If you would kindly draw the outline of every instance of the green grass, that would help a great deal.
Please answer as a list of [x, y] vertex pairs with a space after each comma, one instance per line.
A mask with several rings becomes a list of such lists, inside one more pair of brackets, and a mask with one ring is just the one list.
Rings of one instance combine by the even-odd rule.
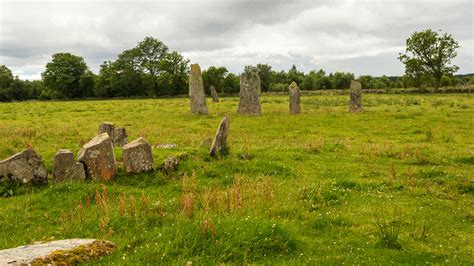
[[[0, 104], [0, 158], [5, 158], [31, 145], [40, 154], [51, 172], [53, 155], [61, 148], [71, 148], [75, 153], [97, 133], [100, 122], [109, 121], [127, 128], [130, 141], [142, 135], [152, 144], [176, 143], [178, 149], [153, 149], [156, 169], [169, 155], [183, 155], [178, 171], [166, 176], [159, 172], [127, 176], [122, 170], [112, 182], [104, 184], [93, 182], [51, 184], [45, 187], [15, 189], [14, 197], [0, 198], [0, 250], [41, 240], [59, 239], [77, 237], [110, 239], [118, 245], [118, 251], [96, 263], [105, 264], [184, 264], [190, 261], [197, 264], [235, 263], [280, 264], [426, 264], [470, 264], [474, 259], [474, 179], [474, 99], [471, 95], [432, 94], [428, 95], [364, 95], [363, 101], [366, 112], [354, 114], [348, 113], [348, 96], [332, 95], [302, 96], [302, 115], [288, 115], [288, 97], [264, 95], [262, 101], [263, 116], [251, 117], [237, 115], [238, 97], [222, 98], [220, 103], [208, 102], [210, 116], [189, 115], [189, 101], [185, 99], [124, 100], [69, 102], [32, 102]], [[214, 135], [220, 120], [225, 115], [230, 115], [229, 155], [218, 160], [207, 156], [208, 147], [200, 142]], [[380, 215], [384, 215], [382, 222], [388, 225], [396, 221], [396, 248], [390, 248], [380, 230]], [[116, 148], [116, 158], [122, 160], [121, 150]]]

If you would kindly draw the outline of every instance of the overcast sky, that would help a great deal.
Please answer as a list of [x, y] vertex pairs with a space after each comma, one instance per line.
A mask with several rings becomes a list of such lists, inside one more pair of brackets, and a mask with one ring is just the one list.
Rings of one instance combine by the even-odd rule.
[[322, 68], [328, 72], [347, 71], [360, 75], [402, 75], [404, 70], [403, 66], [397, 59], [398, 53], [404, 51], [406, 39], [414, 32], [429, 28], [451, 33], [461, 46], [455, 62], [460, 68], [459, 73], [474, 73], [473, 53], [474, 41], [473, 18], [474, 8], [472, 0], [462, 1], [458, 0], [430, 1], [413, 0], [409, 1], [336, 1], [247, 0], [181, 1], [119, 1], [115, 0], [47, 1], [0, 0], [0, 64], [6, 64], [14, 74], [26, 79], [37, 79], [54, 52], [69, 52], [84, 57], [91, 70], [97, 73], [102, 62], [106, 60], [114, 60], [119, 52], [133, 47], [147, 35], [161, 40], [172, 50], [177, 50], [194, 63], [199, 63], [204, 69], [212, 65], [226, 67], [234, 73], [240, 73], [246, 64], [269, 63], [275, 70], [288, 70], [294, 63], [299, 70], [308, 71]]

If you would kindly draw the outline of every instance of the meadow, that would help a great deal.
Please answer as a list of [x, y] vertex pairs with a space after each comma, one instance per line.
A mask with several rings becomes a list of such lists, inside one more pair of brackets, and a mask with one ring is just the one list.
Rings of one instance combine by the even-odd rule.
[[[52, 159], [57, 150], [64, 148], [72, 149], [76, 155], [82, 145], [95, 136], [102, 121], [110, 121], [127, 129], [130, 141], [141, 136], [155, 146], [153, 153], [157, 170], [167, 157], [172, 155], [181, 158], [178, 170], [165, 176], [161, 171], [136, 175], [126, 175], [121, 168], [119, 175], [109, 182], [67, 182], [38, 187], [3, 187], [1, 192], [7, 197], [0, 197], [0, 250], [39, 241], [68, 238], [104, 238], [117, 243], [117, 252], [93, 263], [102, 264], [215, 264], [219, 263], [294, 264], [472, 264], [474, 247], [474, 97], [470, 94], [387, 95], [363, 95], [364, 113], [348, 113], [348, 95], [302, 95], [302, 115], [290, 115], [288, 111], [288, 96], [266, 95], [261, 96], [263, 116], [237, 116], [238, 97], [221, 98], [221, 103], [207, 102], [210, 114], [206, 116], [191, 115], [187, 98], [122, 100], [1, 103], [0, 108], [0, 159], [5, 158], [30, 146], [42, 156], [48, 170], [52, 171]], [[215, 159], [208, 155], [209, 144], [205, 139], [213, 137], [219, 122], [224, 115], [230, 115], [229, 155]], [[177, 144], [175, 149], [160, 148], [160, 144]], [[121, 148], [115, 148], [116, 159], [121, 162]]]

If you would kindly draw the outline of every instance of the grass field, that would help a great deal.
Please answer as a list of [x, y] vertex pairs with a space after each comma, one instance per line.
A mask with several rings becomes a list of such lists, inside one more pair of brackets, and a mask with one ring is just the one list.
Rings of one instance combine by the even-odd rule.
[[[50, 184], [46, 187], [19, 189], [13, 197], [0, 198], [0, 250], [36, 241], [69, 238], [105, 238], [117, 243], [119, 251], [95, 263], [114, 264], [180, 264], [235, 263], [280, 264], [426, 264], [471, 264], [474, 260], [474, 97], [470, 95], [363, 95], [365, 113], [348, 114], [348, 96], [315, 95], [302, 97], [302, 115], [288, 115], [288, 96], [262, 96], [263, 115], [254, 117], [236, 115], [238, 98], [223, 98], [219, 104], [208, 101], [210, 116], [189, 115], [189, 99], [121, 100], [73, 102], [32, 102], [0, 104], [0, 159], [31, 146], [42, 156], [49, 171], [52, 167], [52, 158], [59, 148], [70, 148], [77, 154], [82, 145], [95, 136], [101, 121], [111, 121], [127, 128], [130, 140], [143, 135], [151, 144], [175, 143], [178, 149], [153, 149], [155, 164], [158, 168], [167, 156], [174, 155], [182, 158], [177, 172], [164, 176], [160, 171], [133, 176], [121, 173], [113, 181], [103, 184], [94, 182]], [[231, 125], [229, 140], [230, 155], [215, 160], [207, 155], [209, 146], [201, 145], [202, 140], [213, 136], [220, 120], [226, 114], [230, 115]], [[121, 162], [121, 150], [116, 148], [116, 159]]]

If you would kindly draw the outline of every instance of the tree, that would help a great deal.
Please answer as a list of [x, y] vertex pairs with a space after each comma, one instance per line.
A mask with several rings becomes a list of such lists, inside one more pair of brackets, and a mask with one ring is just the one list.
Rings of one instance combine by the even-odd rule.
[[228, 73], [223, 82], [223, 90], [221, 90], [225, 93], [235, 93], [239, 92], [240, 88], [240, 77], [232, 73]]
[[161, 74], [157, 76], [158, 86], [161, 88], [160, 91], [161, 94], [171, 95], [184, 94], [187, 92], [188, 86], [188, 69], [189, 59], [186, 59], [180, 54], [176, 51], [170, 53], [166, 53], [160, 64], [160, 68]]
[[223, 92], [224, 86], [224, 80], [228, 73], [228, 70], [224, 67], [219, 67], [211, 66], [206, 70], [204, 70], [202, 74], [204, 86], [206, 93], [210, 94], [210, 89], [209, 89], [211, 85], [214, 86], [217, 92]]
[[351, 80], [355, 79], [354, 78], [354, 76], [352, 73], [344, 72], [335, 72], [332, 76], [332, 87], [336, 89], [348, 89], [350, 86]]
[[9, 90], [10, 86], [14, 79], [13, 75], [10, 69], [4, 65], [0, 65], [0, 101], [2, 102], [11, 101]]
[[451, 75], [459, 69], [456, 65], [451, 65], [451, 60], [455, 58], [457, 55], [456, 49], [460, 47], [457, 41], [455, 41], [451, 35], [446, 33], [442, 34], [428, 29], [420, 32], [414, 32], [406, 42], [406, 51], [404, 54], [400, 53], [399, 60], [403, 63], [410, 72], [416, 71], [427, 74], [433, 77], [435, 89], [436, 92], [441, 84], [441, 79], [443, 75]]
[[295, 67], [294, 63], [288, 72], [288, 78], [287, 83], [289, 84], [294, 81], [295, 82], [298, 84], [301, 84], [304, 78], [304, 73], [297, 70], [296, 65]]
[[268, 91], [272, 80], [272, 68], [270, 65], [266, 64], [257, 64], [256, 69], [257, 67], [257, 72], [259, 75], [261, 82], [261, 87], [262, 91]]
[[81, 78], [86, 72], [88, 68], [83, 58], [69, 53], [57, 53], [52, 56], [52, 61], [46, 64], [46, 70], [42, 74], [43, 84], [59, 95], [66, 98], [74, 98], [81, 97], [82, 93], [80, 89], [80, 82]]

